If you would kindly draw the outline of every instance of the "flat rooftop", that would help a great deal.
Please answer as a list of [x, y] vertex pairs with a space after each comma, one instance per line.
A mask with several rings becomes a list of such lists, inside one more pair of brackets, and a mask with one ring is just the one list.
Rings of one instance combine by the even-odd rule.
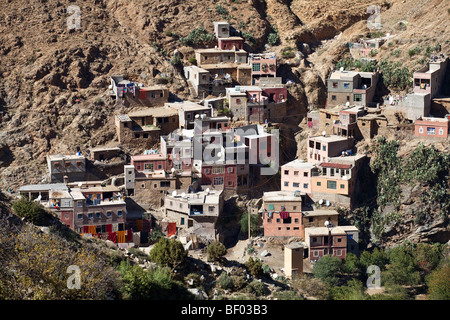
[[320, 209], [318, 210], [316, 209], [312, 211], [302, 211], [305, 216], [330, 216], [339, 215], [339, 213], [335, 210]]
[[26, 185], [22, 186], [19, 188], [19, 192], [36, 192], [41, 191], [60, 190], [68, 190], [68, 187], [63, 183], [57, 183], [53, 184], [40, 184]]
[[[302, 195], [306, 194], [304, 193], [289, 191], [271, 191], [269, 192], [264, 192], [263, 197], [263, 201], [266, 202], [271, 202], [290, 201], [302, 201], [301, 195]], [[296, 196], [297, 193], [300, 196]]]
[[188, 101], [182, 101], [184, 102], [179, 102], [165, 103], [164, 105], [168, 107], [177, 109], [178, 110], [190, 111], [205, 110], [210, 110], [210, 107], [202, 105], [199, 104], [194, 102]]
[[285, 167], [293, 168], [306, 169], [310, 169], [314, 167], [315, 166], [313, 163], [309, 163], [304, 160], [299, 159], [295, 159], [295, 160], [289, 162], [281, 166], [282, 168]]
[[130, 117], [144, 117], [148, 116], [159, 117], [171, 116], [178, 115], [178, 110], [170, 107], [158, 107], [148, 108], [136, 111], [131, 112], [127, 115]]
[[59, 154], [55, 155], [47, 155], [47, 158], [52, 161], [55, 160], [64, 160], [62, 159], [72, 160], [76, 159], [83, 160], [85, 159], [85, 156], [81, 155], [66, 155]]
[[325, 142], [329, 143], [332, 142], [337, 142], [346, 141], [349, 139], [346, 137], [335, 135], [324, 135], [326, 136], [321, 135], [320, 136], [316, 136], [308, 138], [310, 139], [321, 142]]
[[[194, 205], [197, 204], [215, 204], [219, 203], [221, 194], [222, 194], [222, 190], [214, 189], [210, 189], [208, 193], [206, 190], [207, 189], [193, 193], [189, 193], [187, 190], [181, 189], [177, 189], [175, 190], [169, 190], [169, 193], [166, 195], [166, 199], [173, 199], [182, 200]], [[176, 192], [175, 197], [172, 193]]]

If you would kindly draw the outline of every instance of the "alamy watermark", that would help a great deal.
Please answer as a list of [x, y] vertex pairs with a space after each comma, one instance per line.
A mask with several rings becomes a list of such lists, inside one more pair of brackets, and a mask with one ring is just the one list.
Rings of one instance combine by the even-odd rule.
[[369, 276], [366, 282], [366, 284], [367, 288], [372, 289], [380, 289], [381, 287], [381, 271], [379, 267], [375, 265], [369, 265], [366, 272]]
[[[271, 129], [270, 133], [260, 133], [253, 125], [246, 128], [235, 128], [223, 132], [215, 129], [205, 128], [204, 123], [209, 124], [209, 121], [194, 120], [194, 134], [192, 139], [193, 155], [194, 162], [199, 161], [206, 165], [218, 165], [235, 164], [240, 165], [249, 164], [261, 166], [261, 175], [273, 175], [277, 173], [279, 168], [279, 129]], [[249, 143], [245, 145], [246, 137]]]
[[67, 9], [67, 13], [71, 14], [67, 19], [66, 21], [68, 29], [71, 30], [75, 29], [80, 30], [81, 28], [81, 11], [79, 6], [75, 5], [70, 5]]
[[81, 271], [78, 265], [70, 265], [67, 269], [66, 273], [71, 274], [68, 278], [67, 281], [67, 288], [70, 289], [81, 289]]
[[370, 29], [379, 29], [382, 27], [380, 13], [381, 15], [381, 10], [380, 6], [376, 5], [370, 5], [367, 9], [367, 13], [372, 13], [372, 14], [367, 20], [367, 27]]

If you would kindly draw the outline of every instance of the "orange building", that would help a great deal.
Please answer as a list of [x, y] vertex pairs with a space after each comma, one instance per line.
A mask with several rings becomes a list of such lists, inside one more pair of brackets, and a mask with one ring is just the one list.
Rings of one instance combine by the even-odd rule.
[[421, 117], [415, 121], [415, 136], [424, 137], [431, 137], [448, 138], [449, 130], [449, 120], [450, 119], [446, 118]]

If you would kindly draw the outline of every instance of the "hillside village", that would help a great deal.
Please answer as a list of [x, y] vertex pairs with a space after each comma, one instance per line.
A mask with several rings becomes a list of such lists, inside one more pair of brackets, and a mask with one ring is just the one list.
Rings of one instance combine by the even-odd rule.
[[[351, 58], [367, 67], [364, 71], [337, 64], [326, 80], [326, 95], [323, 106], [310, 105], [302, 123], [305, 129], [298, 131], [291, 130], [293, 96], [289, 90], [294, 82], [281, 76], [279, 68], [280, 51], [250, 52], [241, 31], [225, 20], [213, 22], [214, 45], [196, 49], [188, 64], [177, 49], [171, 54], [174, 67], [184, 79], [189, 95], [186, 99], [179, 98], [166, 81], [150, 79], [143, 74], [126, 73], [110, 75], [108, 83], [102, 89], [115, 106], [111, 130], [115, 136], [110, 142], [87, 149], [79, 146], [72, 146], [72, 153], [46, 155], [47, 172], [39, 184], [23, 184], [6, 192], [14, 201], [23, 198], [40, 204], [62, 223], [85, 239], [100, 239], [124, 252], [134, 252], [136, 248], [147, 254], [153, 249], [155, 234], [180, 241], [190, 257], [206, 263], [206, 248], [216, 240], [227, 247], [227, 260], [244, 263], [251, 257], [263, 261], [268, 267], [271, 279], [293, 279], [312, 272], [315, 264], [325, 256], [338, 257], [344, 262], [349, 254], [359, 256], [367, 247], [368, 232], [350, 213], [361, 209], [370, 193], [367, 175], [372, 169], [374, 154], [367, 146], [371, 140], [399, 133], [418, 143], [449, 143], [450, 115], [442, 101], [444, 84], [450, 67], [450, 57], [437, 49], [422, 68], [414, 72], [410, 92], [403, 96], [388, 93], [380, 98], [385, 74], [377, 65], [374, 52], [396, 35], [389, 35], [348, 43]], [[428, 236], [445, 244], [450, 239], [448, 229], [444, 226], [441, 233]], [[289, 150], [289, 144], [303, 139], [295, 157]], [[414, 243], [421, 243], [420, 236], [407, 238]], [[245, 213], [248, 220], [237, 221]], [[158, 79], [167, 79], [163, 73]]]

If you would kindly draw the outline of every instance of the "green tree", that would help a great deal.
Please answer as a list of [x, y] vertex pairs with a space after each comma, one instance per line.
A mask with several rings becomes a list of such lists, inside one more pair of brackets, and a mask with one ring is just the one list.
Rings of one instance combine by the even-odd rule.
[[313, 276], [323, 281], [329, 285], [332, 286], [336, 285], [339, 279], [339, 276], [341, 272], [342, 260], [334, 256], [326, 255], [314, 263], [313, 270]]
[[187, 252], [180, 241], [173, 239], [161, 238], [155, 245], [150, 252], [150, 260], [156, 263], [161, 266], [167, 266], [173, 269], [176, 269], [180, 267], [186, 262], [187, 256]]
[[223, 244], [216, 240], [209, 244], [207, 248], [207, 257], [208, 261], [216, 261], [221, 262], [223, 258], [226, 254], [227, 252], [226, 248]]
[[233, 287], [233, 281], [231, 277], [226, 273], [228, 272], [222, 272], [222, 274], [217, 278], [216, 283], [219, 287], [226, 290], [234, 288]]
[[[256, 236], [258, 235], [261, 222], [261, 218], [257, 215], [254, 215], [250, 214], [250, 216], [251, 236]], [[241, 232], [247, 234], [248, 232], [248, 212], [244, 212], [241, 217], [240, 221], [239, 222], [241, 228]]]
[[267, 40], [269, 45], [273, 46], [277, 44], [279, 41], [279, 37], [277, 32], [271, 32], [273, 33], [269, 33]]
[[371, 252], [367, 251], [363, 251], [360, 256], [360, 264], [363, 272], [365, 273], [367, 269], [370, 265], [374, 265], [379, 266], [380, 270], [384, 270], [386, 265], [389, 261], [387, 255], [383, 249], [376, 248]]
[[416, 285], [420, 283], [421, 278], [418, 269], [414, 263], [414, 259], [410, 251], [406, 246], [402, 245], [391, 249], [388, 253], [389, 263], [386, 267], [386, 271], [382, 272], [382, 279], [385, 283], [389, 284], [412, 285]]

